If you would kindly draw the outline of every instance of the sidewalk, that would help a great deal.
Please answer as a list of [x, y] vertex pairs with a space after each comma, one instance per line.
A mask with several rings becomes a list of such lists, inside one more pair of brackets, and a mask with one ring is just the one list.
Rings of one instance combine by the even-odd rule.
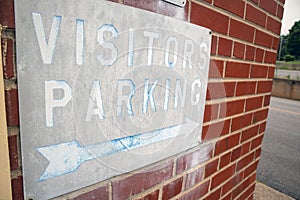
[[288, 196], [265, 185], [261, 183], [257, 182], [256, 181], [256, 185], [254, 193], [254, 200], [294, 200], [293, 198]]

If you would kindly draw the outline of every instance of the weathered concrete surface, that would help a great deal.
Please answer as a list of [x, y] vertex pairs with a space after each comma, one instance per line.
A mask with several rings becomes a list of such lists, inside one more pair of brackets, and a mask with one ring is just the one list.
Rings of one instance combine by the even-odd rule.
[[274, 78], [273, 81], [273, 86], [271, 95], [274, 96], [283, 98], [287, 98], [291, 99], [300, 100], [300, 81], [296, 80], [290, 80], [286, 79]]
[[254, 200], [276, 200], [274, 199], [281, 200], [292, 200], [294, 199], [284, 194], [269, 187], [261, 183], [257, 182], [256, 185], [254, 193]]

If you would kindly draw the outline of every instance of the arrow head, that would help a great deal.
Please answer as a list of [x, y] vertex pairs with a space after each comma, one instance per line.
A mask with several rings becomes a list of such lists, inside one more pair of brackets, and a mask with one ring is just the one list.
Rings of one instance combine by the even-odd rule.
[[37, 151], [41, 153], [49, 162], [49, 164], [46, 169], [42, 176], [39, 179], [39, 181], [42, 181], [75, 171], [79, 168], [80, 164], [85, 161], [88, 156], [88, 151], [84, 148], [82, 148], [80, 144], [76, 141], [72, 141], [70, 142], [62, 143], [60, 144], [37, 148]]

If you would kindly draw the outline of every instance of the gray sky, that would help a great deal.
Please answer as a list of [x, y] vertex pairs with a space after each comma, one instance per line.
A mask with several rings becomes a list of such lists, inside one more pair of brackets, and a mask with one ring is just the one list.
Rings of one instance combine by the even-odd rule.
[[282, 21], [281, 35], [286, 35], [290, 32], [288, 30], [293, 26], [294, 22], [300, 20], [300, 0], [286, 0], [285, 2], [284, 9], [284, 13]]

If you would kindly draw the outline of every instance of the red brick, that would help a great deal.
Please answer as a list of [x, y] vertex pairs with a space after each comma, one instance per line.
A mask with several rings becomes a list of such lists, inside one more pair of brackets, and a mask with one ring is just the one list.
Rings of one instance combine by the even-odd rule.
[[179, 198], [179, 200], [185, 200], [198, 199], [205, 195], [208, 191], [209, 186], [210, 182], [211, 181], [206, 181], [206, 182], [198, 186], [182, 197]]
[[216, 159], [214, 160], [209, 163], [205, 165], [205, 173], [204, 178], [206, 178], [210, 176], [215, 173], [218, 169], [218, 167], [219, 159]]
[[203, 0], [209, 3], [212, 3], [212, 0]]
[[270, 65], [268, 72], [268, 77], [269, 79], [273, 79], [274, 77], [274, 73], [275, 67], [271, 66]]
[[232, 97], [234, 96], [234, 92], [236, 87], [236, 82], [223, 82], [223, 87], [225, 88], [226, 96], [227, 97]]
[[227, 62], [225, 72], [225, 77], [232, 78], [248, 78], [249, 76], [250, 68], [250, 64], [241, 63], [235, 62]]
[[258, 62], [262, 63], [263, 62], [264, 54], [264, 50], [263, 50], [259, 48], [257, 48], [256, 51], [255, 57], [255, 61]]
[[283, 10], [284, 10], [282, 6], [278, 4], [277, 11], [277, 18], [278, 16], [280, 20], [281, 19], [283, 18]]
[[255, 41], [255, 45], [256, 44], [267, 47], [267, 48], [271, 48], [272, 46], [273, 37], [270, 35], [266, 33], [256, 29]]
[[250, 125], [252, 121], [253, 114], [251, 113], [247, 114], [245, 114], [241, 116], [234, 118], [232, 120], [231, 130], [232, 132], [243, 128]]
[[254, 31], [255, 31], [254, 27], [248, 25], [239, 21], [237, 21], [233, 19], [231, 19], [230, 24], [230, 29], [229, 33], [231, 37], [240, 38], [238, 39], [249, 41], [247, 42], [252, 42], [254, 37]]
[[18, 99], [18, 93], [17, 89], [11, 89], [9, 90], [5, 90], [5, 96], [6, 110], [7, 126], [18, 126], [19, 124], [19, 116]]
[[224, 39], [226, 38], [219, 37], [218, 50], [218, 55], [230, 57], [231, 56], [232, 48], [232, 42], [233, 44], [232, 40]]
[[[247, 129], [242, 132], [241, 142], [243, 142], [251, 139], [257, 135], [258, 134], [259, 126], [259, 125], [252, 127]], [[246, 148], [246, 145], [245, 146]], [[248, 146], [247, 147], [248, 149]]]
[[258, 134], [259, 125], [257, 125], [253, 127], [247, 129], [242, 132], [241, 142], [247, 141], [248, 140], [254, 137]]
[[255, 159], [259, 158], [261, 155], [261, 148], [258, 148], [255, 152]]
[[231, 156], [231, 162], [232, 162], [238, 159], [239, 157], [240, 159], [242, 147], [241, 146], [237, 148], [232, 151]]
[[263, 109], [265, 110], [261, 110], [254, 113], [253, 119], [253, 123], [254, 123], [267, 119], [268, 115], [268, 109]]
[[250, 0], [253, 2], [258, 5], [258, 1], [260, 0]]
[[227, 180], [235, 174], [235, 164], [234, 164], [230, 166], [224, 170], [221, 171], [216, 175], [212, 178], [211, 188], [210, 189], [212, 190], [221, 184], [226, 180]]
[[260, 93], [267, 93], [271, 92], [272, 88], [272, 81], [261, 81], [259, 82], [258, 83], [257, 93], [259, 94]]
[[276, 63], [277, 53], [268, 51], [267, 50], [264, 58], [264, 61], [265, 63], [274, 64]]
[[243, 59], [245, 54], [245, 45], [241, 43], [237, 42], [234, 42], [234, 47], [233, 56], [237, 58]]
[[14, 51], [14, 42], [12, 39], [2, 38], [2, 54], [3, 74], [5, 79], [9, 79], [15, 77], [14, 66], [14, 55], [13, 57]]
[[208, 141], [221, 136], [229, 133], [230, 122], [229, 118], [228, 120], [221, 121], [216, 123], [210, 124], [203, 127], [202, 136], [202, 140], [204, 141]]
[[209, 144], [208, 146], [197, 150], [193, 152], [187, 154], [177, 159], [177, 165], [176, 174], [179, 174], [186, 170], [196, 166], [204, 162], [212, 157], [212, 148]]
[[239, 161], [238, 160], [237, 167], [237, 171], [239, 171], [251, 163], [254, 159], [254, 153], [252, 153], [248, 155], [243, 158]]
[[227, 153], [221, 157], [220, 162], [219, 169], [221, 169], [228, 165], [230, 163], [231, 159], [231, 152], [229, 152]]
[[252, 65], [251, 68], [251, 72], [250, 77], [253, 78], [266, 78], [268, 73], [268, 67], [259, 65]]
[[245, 5], [244, 1], [236, 0], [215, 0], [214, 3], [214, 5], [228, 11], [241, 17], [243, 17], [244, 13], [244, 9]]
[[241, 113], [245, 110], [244, 109], [245, 100], [241, 99], [243, 100], [238, 100], [234, 101], [221, 103], [220, 112], [220, 118], [222, 117], [226, 117]]
[[278, 37], [273, 37], [273, 41], [272, 48], [273, 49], [277, 51], [277, 50], [279, 47], [279, 41], [280, 41]]
[[113, 199], [125, 199], [132, 195], [134, 195], [159, 183], [172, 177], [173, 168], [173, 164], [172, 162], [168, 162], [154, 168], [151, 170], [146, 171], [148, 172], [144, 172], [133, 174], [133, 175], [120, 180], [116, 180], [116, 181], [112, 183], [112, 189]]
[[187, 20], [188, 18], [188, 13], [189, 3], [187, 0], [187, 5], [183, 7], [175, 6], [169, 3], [163, 1], [157, 0], [142, 0], [144, 1], [136, 0], [124, 0], [123, 3], [130, 6], [143, 9], [146, 10], [157, 13], [172, 17], [183, 20]]
[[181, 192], [182, 187], [183, 177], [180, 178], [172, 182], [167, 185], [166, 184], [163, 188], [163, 194], [162, 198], [163, 200], [167, 200], [173, 197]]
[[241, 183], [241, 182], [243, 179], [243, 174], [241, 173], [237, 173], [239, 174], [235, 174], [235, 176], [225, 183], [222, 188], [222, 196], [223, 196], [233, 188], [240, 183]]
[[23, 200], [24, 195], [23, 192], [23, 180], [22, 176], [17, 176], [19, 177], [14, 178], [11, 180], [12, 186], [12, 194], [13, 200]]
[[254, 60], [255, 52], [255, 47], [247, 45], [246, 46], [246, 60], [250, 60], [253, 61]]
[[243, 194], [239, 196], [238, 199], [246, 199], [253, 194], [255, 188], [255, 184], [254, 184], [249, 188], [243, 193], [241, 193]]
[[244, 177], [247, 177], [251, 174], [256, 171], [258, 165], [258, 161], [255, 161], [254, 163], [247, 167], [244, 171]]
[[262, 144], [263, 136], [265, 135], [260, 135], [259, 137], [254, 139], [253, 141], [252, 139], [251, 148], [250, 146], [251, 150], [252, 150], [256, 148]]
[[258, 96], [260, 97], [255, 97], [247, 99], [246, 102], [246, 111], [254, 110], [262, 107], [263, 97], [264, 96]]
[[239, 144], [240, 139], [240, 135], [242, 134], [238, 133], [237, 134], [231, 135], [228, 137], [221, 140], [216, 143], [215, 151], [215, 155], [218, 155], [230, 149]]
[[250, 82], [244, 81], [246, 82], [239, 82], [237, 83], [236, 92], [236, 96], [250, 95], [255, 93], [256, 87], [256, 83], [255, 81]]
[[250, 151], [250, 147], [251, 141], [248, 142], [242, 145], [241, 154], [241, 156], [246, 154]]
[[263, 12], [261, 11], [249, 4], [247, 4], [246, 17], [246, 19], [254, 23], [263, 27], [265, 27], [266, 21], [266, 19], [267, 15]]
[[8, 136], [9, 152], [10, 164], [10, 168], [11, 170], [15, 170], [19, 168], [19, 160], [18, 147], [18, 143], [17, 136], [18, 135]]
[[14, 28], [15, 26], [14, 21], [15, 23], [14, 14], [14, 1], [12, 0], [4, 0], [6, 1], [1, 1], [0, 12], [0, 22], [2, 25], [3, 26], [7, 26], [9, 28]]
[[266, 122], [260, 124], [259, 133], [260, 134], [264, 132], [266, 128]]
[[236, 83], [234, 82], [212, 82], [208, 83], [206, 99], [208, 100], [212, 99], [216, 99], [221, 98], [230, 97], [234, 96], [235, 87]]
[[137, 200], [158, 200], [159, 196], [159, 190], [157, 190], [153, 192], [149, 194], [148, 194], [145, 196]]
[[210, 64], [209, 73], [209, 78], [221, 78], [223, 75], [224, 62], [220, 60], [210, 60]]
[[239, 195], [249, 187], [256, 179], [255, 174], [245, 180], [234, 189], [232, 193], [232, 199], [237, 199], [235, 198]]
[[211, 45], [211, 55], [216, 55], [216, 53], [218, 38], [216, 36], [212, 36]]
[[109, 192], [108, 185], [104, 185], [106, 186], [102, 186], [96, 189], [80, 195], [72, 199], [75, 200], [86, 200], [99, 199], [108, 200], [109, 198]]
[[232, 193], [228, 193], [226, 196], [221, 199], [222, 200], [232, 200]]
[[261, 7], [265, 10], [274, 15], [276, 15], [277, 3], [273, 0], [260, 0], [260, 7]]
[[218, 117], [219, 105], [220, 104], [211, 104], [209, 105], [205, 105], [204, 120], [204, 122], [210, 121], [216, 119]]
[[254, 198], [254, 193], [250, 195], [247, 200], [253, 200]]
[[221, 189], [219, 189], [217, 190], [206, 197], [205, 200], [216, 200], [220, 199], [220, 197]]
[[267, 26], [266, 26], [268, 30], [272, 31], [273, 32], [278, 35], [280, 35], [281, 27], [281, 23], [271, 17], [268, 16], [267, 21]]
[[265, 95], [264, 100], [264, 102], [263, 106], [265, 107], [269, 105], [270, 103], [270, 99], [271, 95]]
[[203, 6], [192, 2], [190, 18], [191, 23], [206, 27], [210, 29], [215, 32], [218, 32], [223, 34], [227, 34], [228, 25], [229, 21], [229, 17], [226, 16], [209, 8], [207, 8]]
[[185, 185], [185, 189], [191, 188], [192, 187], [196, 184], [200, 182], [203, 178], [204, 171], [204, 167], [202, 167], [198, 169], [188, 174], [187, 173]]

